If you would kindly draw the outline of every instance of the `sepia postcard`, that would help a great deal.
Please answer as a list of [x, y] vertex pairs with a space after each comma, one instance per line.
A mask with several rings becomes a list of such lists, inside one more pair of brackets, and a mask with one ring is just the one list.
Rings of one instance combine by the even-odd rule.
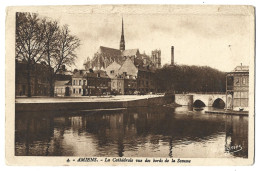
[[229, 165], [237, 166], [254, 164], [254, 142], [255, 44], [255, 10], [254, 6], [232, 5], [113, 5], [89, 5], [87, 6], [31, 6], [7, 7], [6, 12], [6, 159], [6, 165], [68, 165], [131, 166], [135, 165], [150, 166]]

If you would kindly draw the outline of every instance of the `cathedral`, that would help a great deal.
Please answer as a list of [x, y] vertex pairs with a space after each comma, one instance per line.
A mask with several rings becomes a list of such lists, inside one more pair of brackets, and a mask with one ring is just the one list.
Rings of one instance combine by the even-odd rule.
[[156, 49], [151, 52], [151, 56], [145, 54], [145, 53], [141, 54], [138, 49], [125, 49], [124, 27], [123, 18], [122, 20], [122, 29], [120, 42], [119, 49], [117, 49], [106, 47], [100, 46], [98, 50], [94, 55], [92, 60], [88, 57], [84, 64], [86, 70], [90, 69], [97, 70], [105, 70], [108, 66], [114, 62], [115, 62], [121, 65], [129, 58], [134, 64], [137, 67], [145, 67], [147, 66], [154, 69], [161, 68], [161, 51]]

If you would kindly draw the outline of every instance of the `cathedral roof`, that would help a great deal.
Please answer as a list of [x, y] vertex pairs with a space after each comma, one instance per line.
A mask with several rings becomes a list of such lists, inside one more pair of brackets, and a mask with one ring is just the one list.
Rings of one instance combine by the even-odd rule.
[[102, 53], [114, 55], [121, 55], [121, 51], [118, 49], [111, 48], [107, 47], [100, 46], [99, 51], [97, 52]]
[[108, 54], [118, 56], [133, 56], [139, 54], [139, 49], [131, 49], [123, 50], [122, 52], [118, 49], [111, 48], [102, 46], [101, 45], [98, 51], [100, 53]]

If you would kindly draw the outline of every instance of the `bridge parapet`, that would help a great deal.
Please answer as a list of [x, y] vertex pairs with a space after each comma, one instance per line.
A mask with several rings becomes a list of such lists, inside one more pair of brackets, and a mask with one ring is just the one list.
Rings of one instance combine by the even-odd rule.
[[205, 104], [205, 106], [213, 106], [214, 102], [218, 99], [221, 99], [225, 104], [226, 102], [226, 95], [224, 93], [214, 94], [204, 94], [191, 93], [187, 94], [176, 94], [175, 97], [175, 101], [177, 104], [184, 105], [190, 105], [194, 104], [195, 101], [199, 100]]

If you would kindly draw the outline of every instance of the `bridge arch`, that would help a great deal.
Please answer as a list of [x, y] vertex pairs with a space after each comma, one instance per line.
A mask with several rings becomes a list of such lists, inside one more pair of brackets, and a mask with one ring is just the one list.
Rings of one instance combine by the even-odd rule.
[[212, 105], [212, 107], [217, 108], [224, 109], [225, 107], [225, 103], [223, 99], [222, 98], [219, 98], [215, 99]]
[[194, 101], [193, 106], [196, 107], [205, 107], [206, 106], [205, 102], [201, 101], [203, 100], [198, 99]]

